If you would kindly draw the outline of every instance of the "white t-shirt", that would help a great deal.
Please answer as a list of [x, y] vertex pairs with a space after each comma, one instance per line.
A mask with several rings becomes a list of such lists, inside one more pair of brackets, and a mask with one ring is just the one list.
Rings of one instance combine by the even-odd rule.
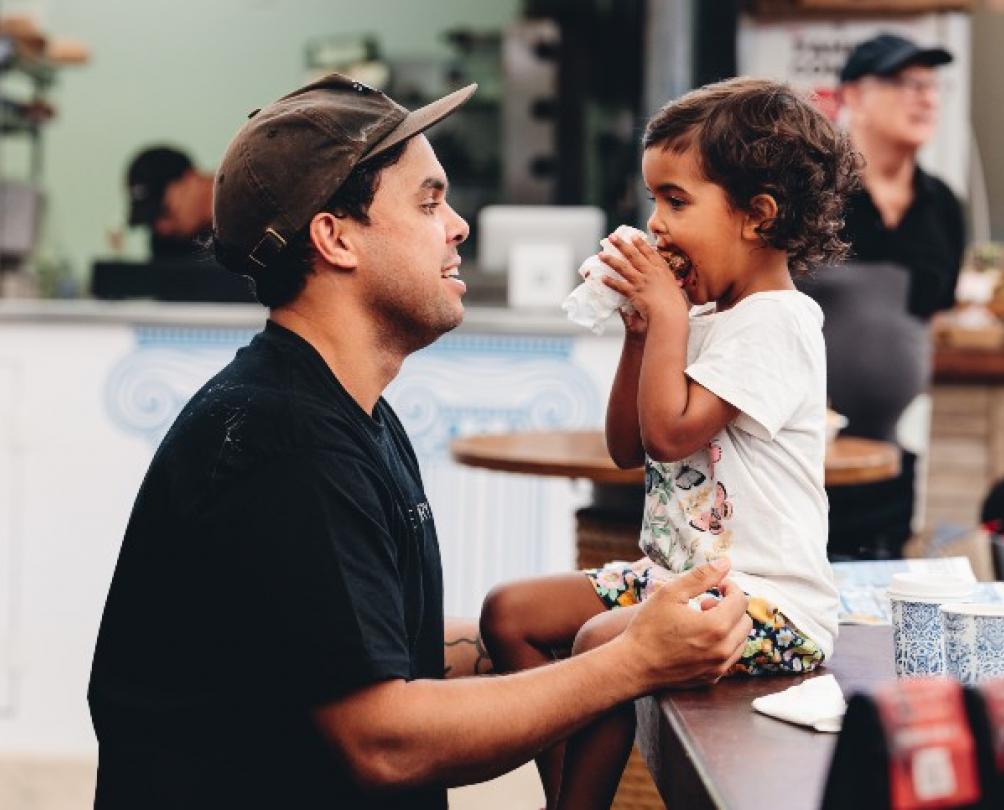
[[682, 461], [662, 463], [647, 459], [645, 508], [640, 544], [647, 557], [673, 572], [681, 572], [712, 558], [730, 557], [732, 579], [749, 594], [767, 598], [831, 657], [837, 630], [838, 595], [826, 554], [828, 505], [824, 488], [826, 369], [821, 310], [811, 298], [795, 290], [757, 293], [718, 313], [713, 304], [691, 309], [686, 375], [741, 411], [705, 448]]

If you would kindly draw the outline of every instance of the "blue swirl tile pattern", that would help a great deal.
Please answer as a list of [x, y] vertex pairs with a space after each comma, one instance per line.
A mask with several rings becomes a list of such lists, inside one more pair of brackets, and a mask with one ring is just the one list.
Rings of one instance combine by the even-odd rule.
[[[529, 336], [449, 335], [407, 360], [398, 378], [388, 387], [387, 398], [399, 414], [422, 459], [445, 458], [450, 440], [461, 435], [493, 431], [542, 430], [596, 426], [602, 417], [603, 396], [589, 376], [571, 361], [572, 339]], [[142, 436], [155, 446], [162, 438], [184, 404], [199, 387], [253, 337], [255, 330], [170, 327], [137, 327], [135, 349], [117, 362], [105, 386], [108, 416], [124, 432]]]
[[[575, 503], [570, 482], [459, 468], [448, 456], [449, 441], [458, 436], [484, 432], [586, 428], [600, 426], [606, 393], [574, 358], [572, 337], [473, 334], [450, 334], [409, 358], [386, 394], [414, 443], [439, 531], [446, 584], [446, 609], [454, 615], [477, 615], [484, 593], [496, 582], [572, 565], [572, 514]], [[107, 417], [123, 432], [144, 438], [152, 453], [188, 399], [253, 337], [256, 330], [162, 326], [136, 328], [134, 349], [118, 360], [105, 383]]]

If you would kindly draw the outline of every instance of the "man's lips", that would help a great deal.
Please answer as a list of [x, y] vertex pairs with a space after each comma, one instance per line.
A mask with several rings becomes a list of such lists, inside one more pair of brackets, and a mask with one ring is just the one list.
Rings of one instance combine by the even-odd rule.
[[459, 277], [459, 269], [461, 261], [457, 259], [444, 267], [441, 271], [441, 279], [447, 281], [454, 286], [458, 288], [461, 294], [466, 291], [466, 285]]

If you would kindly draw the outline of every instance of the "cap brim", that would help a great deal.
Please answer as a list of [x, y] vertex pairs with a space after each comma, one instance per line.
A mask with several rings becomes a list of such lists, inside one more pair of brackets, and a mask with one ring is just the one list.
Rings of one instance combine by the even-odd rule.
[[943, 65], [953, 61], [953, 57], [947, 50], [940, 48], [930, 48], [922, 49], [918, 48], [894, 55], [882, 63], [874, 72], [878, 75], [888, 75], [896, 72], [908, 66], [917, 65], [932, 67]]
[[424, 131], [447, 117], [471, 98], [478, 86], [475, 82], [440, 99], [409, 113], [393, 130], [366, 153], [362, 160], [367, 160]]

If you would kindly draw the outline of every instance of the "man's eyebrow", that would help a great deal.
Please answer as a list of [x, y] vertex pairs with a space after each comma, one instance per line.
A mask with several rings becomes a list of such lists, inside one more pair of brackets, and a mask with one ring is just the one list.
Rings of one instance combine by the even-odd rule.
[[447, 187], [447, 183], [441, 178], [430, 176], [423, 181], [420, 186], [420, 190], [430, 189], [438, 191], [445, 191]]

